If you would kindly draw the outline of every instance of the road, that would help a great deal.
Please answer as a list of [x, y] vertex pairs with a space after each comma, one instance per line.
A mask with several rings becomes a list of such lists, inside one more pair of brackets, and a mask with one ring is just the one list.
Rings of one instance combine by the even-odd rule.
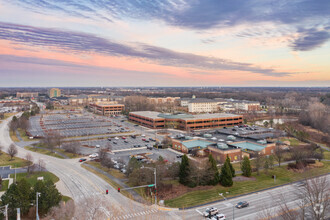
[[[114, 189], [105, 181], [93, 173], [87, 171], [81, 167], [77, 159], [61, 159], [29, 151], [21, 147], [17, 146], [18, 150], [17, 156], [23, 158], [29, 153], [33, 156], [35, 164], [37, 163], [40, 157], [46, 164], [46, 169], [53, 173], [61, 179], [56, 185], [60, 192], [64, 195], [72, 197], [77, 204], [89, 198], [97, 198], [97, 200], [102, 200], [111, 205], [111, 210], [105, 210], [107, 218], [112, 219], [161, 219], [166, 218], [167, 212], [162, 211], [153, 206], [147, 206], [131, 200], [119, 193]], [[0, 124], [0, 143], [4, 148], [2, 149], [6, 152], [10, 144], [14, 144], [10, 138], [7, 124], [11, 118], [9, 118]], [[109, 194], [105, 195], [106, 188], [109, 190]]]
[[[290, 184], [270, 190], [265, 191], [243, 196], [237, 198], [229, 199], [216, 203], [209, 205], [199, 207], [181, 211], [175, 213], [186, 219], [204, 219], [202, 214], [207, 207], [213, 207], [218, 208], [218, 210], [226, 216], [226, 219], [233, 219], [240, 220], [253, 220], [258, 219], [264, 216], [268, 210], [272, 214], [277, 214], [280, 207], [279, 202], [283, 201], [282, 198], [285, 198], [285, 202], [287, 203], [290, 208], [298, 208], [297, 192], [300, 190], [298, 184]], [[249, 207], [238, 209], [232, 206], [241, 201], [245, 201], [249, 202]], [[329, 173], [326, 177], [328, 182], [330, 181], [330, 176]], [[219, 195], [219, 199], [224, 198]], [[226, 193], [224, 196], [227, 197]]]

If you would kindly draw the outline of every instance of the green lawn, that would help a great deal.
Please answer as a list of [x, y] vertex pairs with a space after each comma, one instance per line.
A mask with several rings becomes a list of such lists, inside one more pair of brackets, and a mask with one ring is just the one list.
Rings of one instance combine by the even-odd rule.
[[0, 192], [1, 191], [6, 191], [8, 188], [9, 180], [2, 180], [2, 184]]
[[30, 146], [23, 147], [25, 148], [25, 149], [36, 152], [47, 155], [55, 157], [62, 159], [64, 159], [61, 155], [54, 153], [56, 152], [51, 152], [50, 150], [46, 149], [35, 148]]
[[[51, 180], [55, 183], [59, 181], [59, 178], [55, 175], [53, 173], [44, 171], [40, 172], [39, 171], [31, 174], [23, 173], [17, 173], [16, 176], [16, 180], [18, 181], [23, 178], [27, 178], [26, 179], [31, 185], [35, 185], [36, 181], [37, 183], [37, 178], [42, 176], [43, 178], [44, 176], [44, 181]], [[15, 175], [14, 174], [10, 174], [11, 178], [14, 178]]]
[[102, 170], [119, 179], [124, 179], [126, 178], [125, 174], [124, 174], [118, 170], [114, 169], [109, 169], [105, 167], [104, 167], [99, 163], [101, 162], [90, 161], [86, 162], [86, 163], [91, 165]]
[[67, 202], [70, 200], [72, 200], [72, 198], [71, 197], [62, 195], [62, 201]]
[[13, 157], [12, 161], [11, 159], [10, 161], [10, 157], [7, 153], [1, 152], [0, 159], [0, 166], [9, 166], [9, 165], [13, 167], [24, 167], [30, 164], [30, 162], [26, 160], [17, 157]]
[[55, 151], [59, 152], [65, 155], [70, 158], [78, 158], [83, 156], [79, 154], [75, 154], [67, 152], [63, 149], [56, 148]]
[[[309, 177], [318, 175], [328, 173], [330, 169], [330, 162], [323, 162], [324, 166], [320, 168], [315, 168], [310, 170], [303, 173], [296, 173], [292, 171], [286, 169], [286, 166], [277, 167], [272, 170], [269, 170], [268, 175], [263, 171], [260, 172], [260, 177], [253, 173], [253, 177], [257, 178], [255, 180], [239, 182], [234, 182], [234, 185], [231, 187], [225, 187], [218, 185], [208, 190], [193, 191], [185, 194], [176, 198], [165, 201], [165, 205], [171, 207], [183, 208], [206, 203], [221, 199], [222, 199], [219, 195], [219, 193], [224, 193], [229, 192], [226, 197], [230, 197], [267, 188], [288, 183]], [[276, 183], [274, 183], [274, 179], [271, 178], [272, 175], [276, 175]]]
[[30, 137], [28, 136], [27, 136], [26, 132], [23, 130], [19, 128], [17, 129], [23, 141], [33, 141], [33, 138], [32, 140], [28, 138]]
[[324, 159], [330, 160], [330, 151], [326, 151], [325, 149], [324, 154]]
[[303, 142], [302, 142], [295, 138], [291, 137], [288, 138], [284, 137], [279, 139], [281, 140], [279, 141], [289, 141], [291, 146], [298, 146], [302, 144], [306, 144]]

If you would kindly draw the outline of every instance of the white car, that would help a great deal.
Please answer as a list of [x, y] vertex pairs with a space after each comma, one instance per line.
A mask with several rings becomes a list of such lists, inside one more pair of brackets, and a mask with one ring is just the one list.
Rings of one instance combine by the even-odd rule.
[[98, 157], [98, 153], [94, 153], [90, 155], [89, 154], [89, 158], [94, 158]]
[[142, 133], [141, 137], [145, 137], [147, 135], [143, 134]]
[[100, 145], [96, 145], [96, 148], [100, 148]]
[[218, 212], [219, 212], [217, 208], [211, 207], [212, 208], [207, 208], [203, 214], [205, 218], [206, 217], [212, 216], [218, 214]]
[[219, 214], [221, 213], [217, 214], [216, 215], [211, 217], [211, 220], [225, 220], [226, 218], [224, 214]]
[[113, 139], [120, 140], [118, 139], [120, 138], [116, 137]]

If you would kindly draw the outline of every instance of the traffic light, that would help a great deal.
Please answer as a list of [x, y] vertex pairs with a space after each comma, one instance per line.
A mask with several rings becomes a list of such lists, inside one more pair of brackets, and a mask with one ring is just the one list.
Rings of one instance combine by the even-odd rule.
[[108, 188], [106, 191], [106, 194], [108, 194]]
[[120, 188], [118, 186], [118, 192], [120, 192]]

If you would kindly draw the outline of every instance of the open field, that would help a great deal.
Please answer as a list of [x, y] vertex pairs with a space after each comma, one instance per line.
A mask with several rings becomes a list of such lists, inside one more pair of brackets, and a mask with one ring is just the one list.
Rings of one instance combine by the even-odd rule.
[[7, 153], [1, 152], [0, 159], [0, 166], [11, 166], [16, 168], [20, 167], [24, 167], [30, 164], [30, 162], [28, 161], [17, 157], [13, 157], [13, 160], [10, 160], [10, 156]]
[[[287, 166], [276, 167], [272, 170], [269, 170], [267, 175], [263, 170], [258, 177], [254, 172], [250, 181], [234, 182], [234, 185], [231, 187], [225, 187], [218, 185], [207, 190], [195, 191], [190, 192], [176, 198], [165, 201], [165, 205], [171, 207], [176, 207], [181, 208], [188, 207], [218, 200], [222, 199], [219, 195], [219, 193], [224, 193], [229, 192], [226, 197], [232, 197], [238, 195], [247, 193], [267, 188], [292, 182], [306, 178], [323, 174], [328, 173], [330, 169], [330, 162], [321, 162], [325, 165], [323, 167], [311, 169], [302, 173], [294, 172], [287, 169]], [[272, 179], [272, 175], [276, 175], [276, 182]]]
[[25, 131], [19, 128], [17, 130], [19, 133], [23, 141], [32, 141], [34, 140], [30, 140]]
[[[26, 179], [31, 185], [33, 185], [37, 182], [37, 178], [40, 177], [44, 177], [44, 181], [52, 180], [55, 183], [59, 181], [59, 178], [51, 172], [42, 171], [40, 172], [35, 172], [31, 174], [23, 173], [17, 173], [16, 176], [16, 180], [18, 181], [23, 178], [27, 178]], [[15, 175], [11, 174], [11, 178], [15, 177], [13, 176]]]

